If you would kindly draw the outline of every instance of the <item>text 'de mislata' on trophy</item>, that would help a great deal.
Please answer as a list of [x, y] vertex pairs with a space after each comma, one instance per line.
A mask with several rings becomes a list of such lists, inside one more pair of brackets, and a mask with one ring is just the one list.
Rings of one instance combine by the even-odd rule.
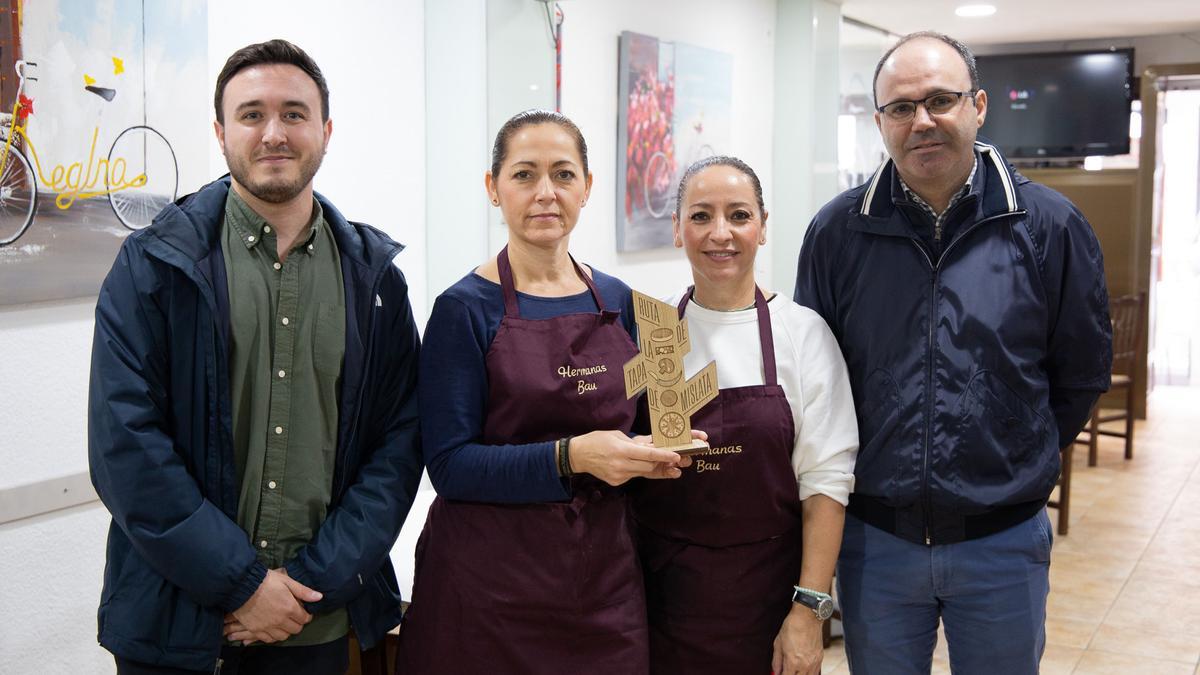
[[623, 366], [627, 398], [632, 398], [646, 390], [654, 446], [687, 455], [708, 451], [709, 447], [704, 441], [692, 439], [690, 416], [718, 395], [718, 387], [715, 361], [709, 363], [691, 378], [684, 379], [683, 357], [690, 351], [687, 322], [679, 317], [675, 307], [633, 290], [635, 317], [638, 327], [640, 353]]

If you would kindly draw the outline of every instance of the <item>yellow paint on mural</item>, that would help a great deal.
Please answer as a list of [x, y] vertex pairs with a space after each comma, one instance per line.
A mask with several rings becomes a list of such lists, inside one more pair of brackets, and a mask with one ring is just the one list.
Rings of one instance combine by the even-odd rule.
[[95, 84], [96, 80], [89, 75], [84, 73], [84, 78], [85, 86], [91, 86]]
[[124, 67], [123, 60], [119, 58], [114, 56], [112, 59], [114, 67], [114, 74], [119, 75], [123, 73], [125, 69]]
[[[141, 173], [130, 178], [127, 172], [127, 161], [119, 157], [113, 158], [97, 157], [96, 148], [99, 128], [93, 130], [89, 155], [86, 165], [82, 162], [75, 162], [67, 166], [60, 164], [54, 167], [48, 181], [41, 171], [41, 166], [34, 151], [36, 166], [41, 180], [57, 194], [55, 201], [57, 207], [64, 210], [70, 208], [77, 199], [87, 199], [126, 189], [144, 187], [148, 181], [147, 174]], [[102, 189], [96, 189], [102, 179], [106, 182]]]

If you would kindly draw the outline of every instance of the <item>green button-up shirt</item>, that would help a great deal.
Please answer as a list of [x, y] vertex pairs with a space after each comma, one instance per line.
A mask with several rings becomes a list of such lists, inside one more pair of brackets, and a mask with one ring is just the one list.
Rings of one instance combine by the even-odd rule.
[[[230, 303], [230, 373], [235, 461], [240, 488], [238, 523], [246, 532], [267, 568], [279, 568], [315, 536], [331, 503], [338, 423], [338, 392], [345, 346], [345, 299], [340, 260], [334, 237], [315, 199], [308, 233], [300, 235], [282, 263], [278, 258], [276, 234], [271, 226], [231, 189], [226, 204], [222, 241]], [[282, 645], [313, 645], [337, 639], [349, 630], [345, 608], [315, 616], [302, 632], [286, 640]]]

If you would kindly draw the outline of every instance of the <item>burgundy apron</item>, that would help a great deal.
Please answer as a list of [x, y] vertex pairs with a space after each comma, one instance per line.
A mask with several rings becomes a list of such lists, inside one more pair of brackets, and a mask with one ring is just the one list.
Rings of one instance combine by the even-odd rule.
[[[434, 499], [417, 547], [413, 600], [402, 627], [397, 673], [487, 673], [492, 674], [647, 673], [648, 648], [643, 581], [636, 553], [631, 516], [623, 491], [585, 474], [571, 479], [572, 498], [570, 502], [503, 505]], [[499, 446], [547, 441], [597, 430], [630, 430], [637, 402], [626, 400], [622, 366], [638, 351], [614, 311], [607, 310], [591, 279], [576, 265], [576, 271], [589, 288], [600, 311], [539, 320], [521, 319], [506, 248], [497, 259], [506, 312], [485, 359], [490, 389], [481, 443]]]
[[[795, 435], [791, 408], [777, 377], [770, 316], [764, 296], [756, 286], [755, 299], [765, 384], [724, 389], [692, 418], [692, 426], [708, 432], [711, 451], [693, 456], [693, 465], [677, 480], [643, 481], [636, 500], [640, 550], [645, 574], [653, 673], [764, 674], [770, 672], [773, 642], [791, 606], [791, 588], [799, 577], [801, 561], [801, 502], [791, 458]], [[678, 306], [681, 318], [694, 290], [690, 288]]]

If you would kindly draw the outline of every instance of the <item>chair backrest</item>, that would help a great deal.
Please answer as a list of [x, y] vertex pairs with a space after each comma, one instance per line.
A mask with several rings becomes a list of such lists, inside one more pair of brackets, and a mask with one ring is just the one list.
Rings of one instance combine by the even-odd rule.
[[1113, 373], [1133, 376], [1134, 371], [1134, 363], [1141, 340], [1142, 324], [1141, 319], [1141, 310], [1146, 298], [1145, 292], [1113, 298], [1110, 302], [1110, 313], [1113, 329]]

